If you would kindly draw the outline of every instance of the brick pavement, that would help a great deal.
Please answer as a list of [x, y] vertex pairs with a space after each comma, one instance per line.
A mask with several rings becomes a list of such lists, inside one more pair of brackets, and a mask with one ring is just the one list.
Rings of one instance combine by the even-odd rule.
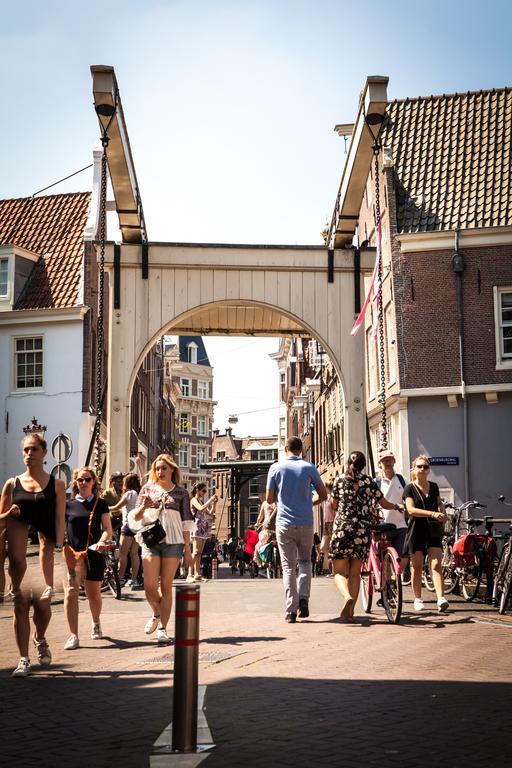
[[[493, 622], [494, 613], [486, 606], [453, 599], [450, 613], [440, 616], [430, 595], [426, 595], [427, 612], [413, 615], [408, 601], [403, 622], [398, 626], [388, 625], [380, 608], [351, 627], [335, 622], [340, 607], [331, 578], [314, 580], [311, 619], [290, 626], [284, 622], [281, 583], [237, 578], [205, 584], [201, 590], [200, 683], [207, 684], [207, 719], [217, 746], [203, 763], [209, 768], [239, 766], [289, 765], [305, 766], [355, 762], [362, 766], [425, 766], [438, 762], [446, 768], [510, 765], [506, 751], [512, 687], [511, 620]], [[0, 695], [3, 702], [2, 765], [6, 768], [59, 766], [70, 761], [78, 768], [92, 764], [97, 768], [147, 768], [152, 744], [171, 718], [173, 648], [160, 648], [142, 632], [148, 613], [142, 593], [130, 593], [120, 602], [106, 597], [102, 624], [106, 637], [101, 641], [88, 640], [89, 621], [85, 602], [81, 601], [81, 649], [72, 653], [61, 650], [67, 636], [61, 604], [56, 604], [48, 635], [55, 661], [48, 672], [34, 666], [34, 675], [27, 679], [12, 679], [9, 675], [17, 660], [10, 625], [11, 606], [5, 605], [0, 614]]]

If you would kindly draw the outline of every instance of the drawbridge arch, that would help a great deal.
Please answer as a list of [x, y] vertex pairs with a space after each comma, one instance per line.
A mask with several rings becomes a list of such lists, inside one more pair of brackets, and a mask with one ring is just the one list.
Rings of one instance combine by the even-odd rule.
[[360, 266], [355, 267], [353, 250], [335, 250], [328, 281], [326, 249], [321, 247], [293, 246], [245, 246], [153, 243], [146, 246], [135, 244], [107, 244], [105, 266], [109, 276], [108, 392], [106, 405], [108, 454], [107, 469], [129, 466], [130, 398], [136, 373], [148, 350], [164, 334], [283, 336], [306, 335], [317, 339], [329, 355], [339, 376], [343, 391], [344, 421], [344, 444], [352, 449], [365, 449], [363, 337], [350, 335], [359, 300], [360, 282], [359, 270], [373, 270], [374, 253], [370, 251], [360, 253]]

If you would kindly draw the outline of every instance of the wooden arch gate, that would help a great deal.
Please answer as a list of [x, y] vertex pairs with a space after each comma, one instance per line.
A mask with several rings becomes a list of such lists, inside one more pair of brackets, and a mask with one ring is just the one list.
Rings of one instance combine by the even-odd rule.
[[356, 269], [354, 250], [335, 250], [328, 274], [326, 248], [301, 246], [243, 246], [152, 243], [144, 246], [137, 244], [107, 245], [105, 267], [109, 275], [109, 312], [107, 420], [107, 470], [129, 467], [130, 399], [136, 373], [148, 351], [164, 333], [206, 335], [247, 335], [268, 336], [307, 335], [317, 339], [330, 357], [339, 375], [343, 394], [344, 424], [344, 444], [351, 450], [365, 448], [363, 336], [350, 336], [360, 292], [360, 272], [373, 270], [374, 251], [361, 252]]

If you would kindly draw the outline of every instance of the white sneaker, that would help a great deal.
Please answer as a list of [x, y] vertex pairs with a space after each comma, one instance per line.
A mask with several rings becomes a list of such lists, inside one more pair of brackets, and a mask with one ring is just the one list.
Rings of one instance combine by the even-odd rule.
[[100, 623], [96, 623], [92, 623], [91, 639], [96, 640], [102, 639], [102, 632]]
[[190, 575], [189, 574], [186, 578], [186, 582], [189, 583], [193, 583], [195, 580], [194, 576]]
[[414, 601], [414, 611], [419, 612], [424, 610], [424, 603], [422, 599], [420, 598], [415, 598]]
[[52, 661], [52, 655], [47, 642], [44, 638], [41, 640], [37, 640], [34, 634], [33, 641], [34, 645], [36, 649], [37, 654], [39, 663], [43, 666], [49, 666]]
[[28, 657], [22, 657], [19, 662], [16, 668], [12, 673], [12, 677], [26, 677], [31, 674], [30, 661]]
[[156, 630], [158, 626], [160, 621], [160, 617], [159, 616], [155, 616], [153, 615], [147, 622], [144, 628], [144, 632], [147, 634], [151, 634]]
[[79, 639], [77, 635], [73, 634], [68, 638], [64, 646], [64, 650], [74, 650], [78, 648], [79, 646]]
[[449, 608], [449, 604], [446, 598], [442, 597], [438, 599], [437, 603], [439, 612], [445, 612]]
[[168, 636], [165, 628], [161, 627], [160, 626], [157, 630], [157, 643], [160, 645], [166, 645], [170, 644], [171, 640]]

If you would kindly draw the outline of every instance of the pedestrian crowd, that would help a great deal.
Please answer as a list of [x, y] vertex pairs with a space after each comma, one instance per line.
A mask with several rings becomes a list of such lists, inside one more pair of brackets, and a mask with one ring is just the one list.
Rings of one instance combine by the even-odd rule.
[[[30, 672], [29, 648], [32, 643], [40, 665], [51, 665], [52, 655], [45, 636], [51, 617], [55, 553], [61, 551], [64, 565], [64, 610], [70, 633], [63, 647], [69, 651], [79, 649], [79, 594], [83, 588], [91, 616], [91, 640], [102, 639], [101, 616], [105, 550], [110, 549], [116, 532], [119, 540], [119, 573], [126, 588], [143, 589], [151, 612], [143, 631], [148, 635], [155, 633], [158, 645], [171, 643], [167, 628], [171, 613], [173, 581], [179, 573], [190, 582], [203, 582], [202, 562], [220, 557], [236, 566], [237, 559], [251, 564], [255, 573], [267, 564], [267, 552], [276, 540], [280, 557], [285, 597], [285, 621], [291, 624], [310, 615], [311, 578], [317, 570], [330, 570], [343, 603], [339, 620], [352, 624], [360, 587], [362, 567], [368, 558], [373, 528], [380, 519], [392, 525], [392, 543], [401, 558], [403, 569], [410, 559], [414, 610], [422, 611], [421, 580], [424, 558], [429, 556], [439, 611], [447, 610], [441, 567], [442, 527], [446, 517], [438, 486], [427, 479], [430, 469], [428, 457], [418, 455], [412, 463], [410, 483], [394, 471], [395, 457], [390, 450], [379, 454], [380, 477], [373, 479], [364, 473], [366, 458], [359, 450], [351, 453], [344, 473], [325, 486], [316, 467], [302, 458], [303, 445], [299, 437], [288, 438], [285, 459], [270, 466], [265, 497], [255, 524], [248, 527], [243, 540], [234, 536], [220, 545], [212, 531], [218, 499], [216, 493], [208, 496], [206, 483], [195, 484], [190, 493], [180, 484], [180, 470], [172, 457], [164, 452], [153, 461], [144, 484], [136, 474], [113, 473], [108, 489], [102, 493], [94, 469], [86, 465], [73, 470], [70, 498], [66, 498], [65, 484], [45, 471], [46, 441], [34, 433], [22, 440], [23, 473], [5, 481], [0, 502], [0, 600], [6, 591], [4, 560], [8, 556], [10, 589], [14, 605], [14, 635], [21, 659], [12, 676], [25, 678]], [[27, 576], [27, 546], [29, 525], [36, 529], [40, 541], [38, 579]], [[313, 528], [313, 506], [323, 505], [323, 538]], [[30, 629], [30, 607], [35, 630]]]

